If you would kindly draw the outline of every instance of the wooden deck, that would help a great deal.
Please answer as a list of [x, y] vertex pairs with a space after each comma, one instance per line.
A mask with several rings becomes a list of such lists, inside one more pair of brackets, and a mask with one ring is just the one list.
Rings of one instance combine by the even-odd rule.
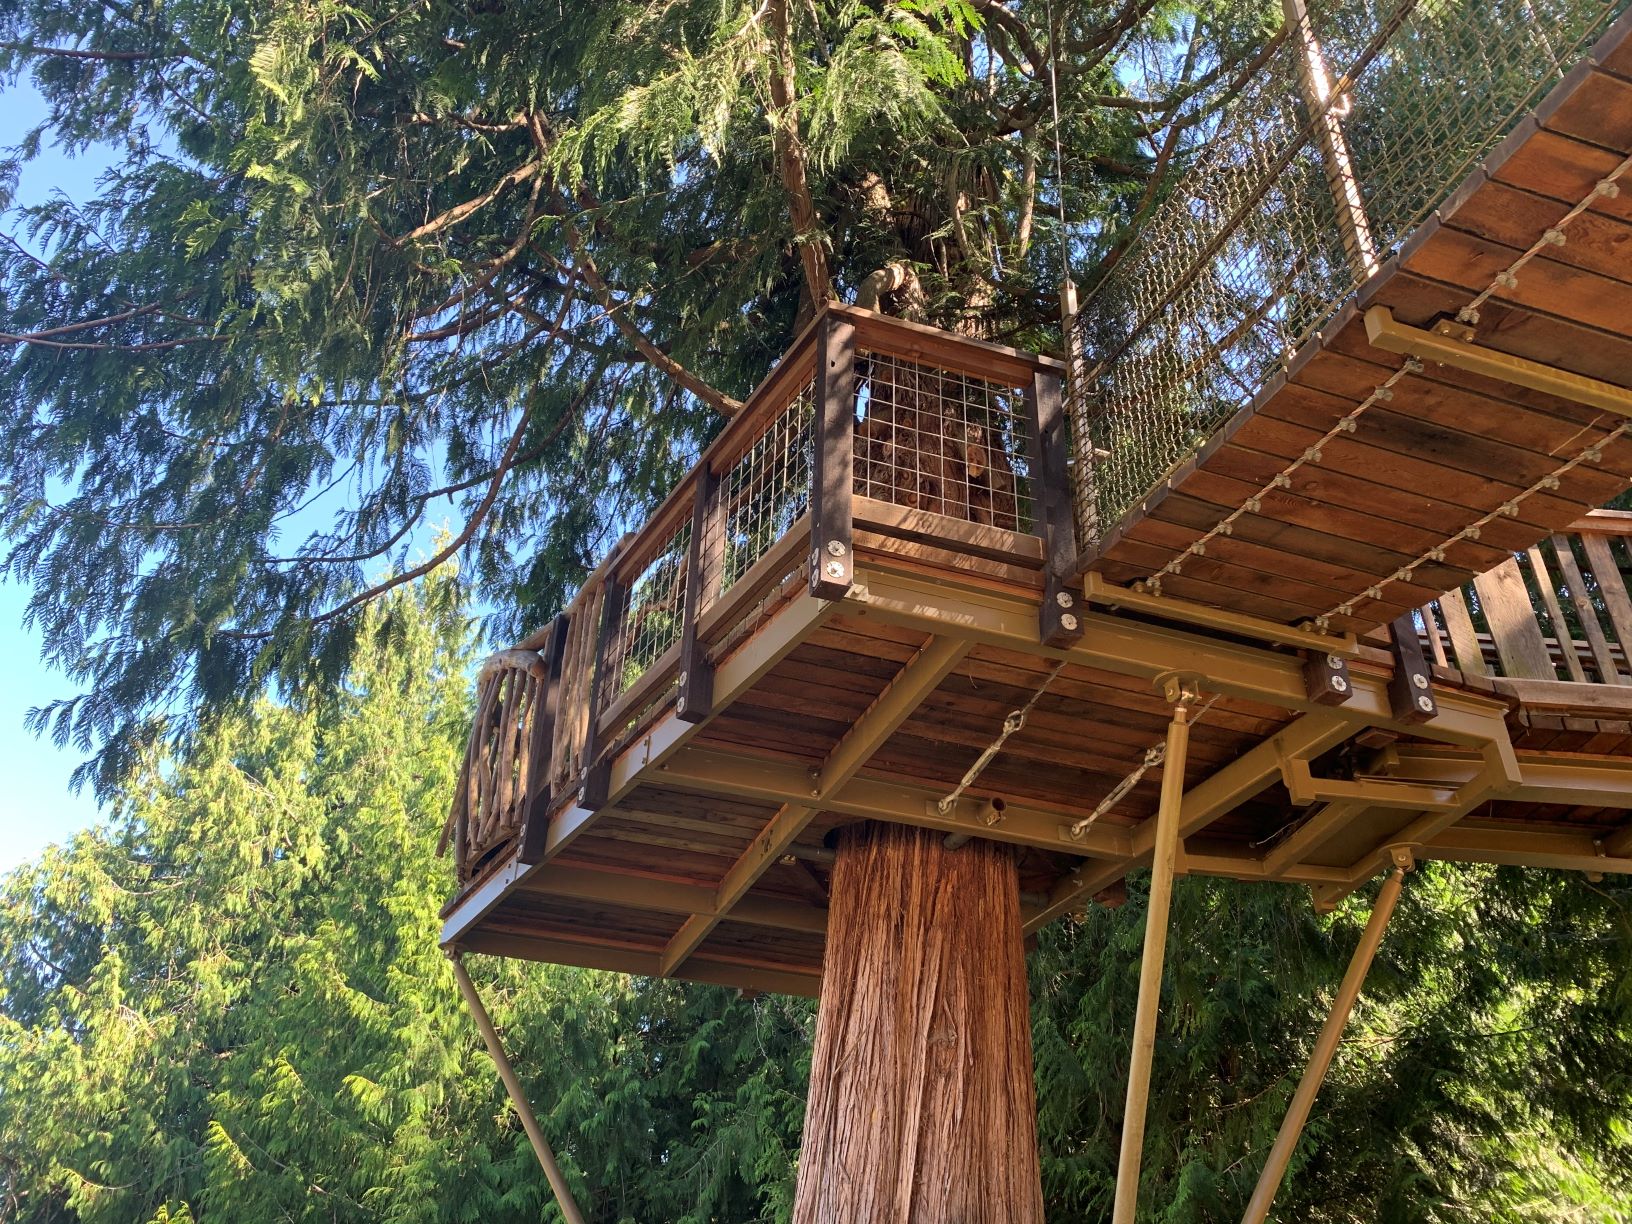
[[[1245, 515], [1159, 583], [1171, 595], [1290, 623], [1317, 617], [1353, 596], [1361, 599], [1334, 627], [1361, 630], [1387, 622], [1571, 525], [1584, 506], [1602, 505], [1632, 481], [1632, 440], [1623, 433], [1630, 395], [1619, 413], [1432, 361], [1393, 384], [1390, 398], [1370, 403], [1353, 430], [1322, 445], [1320, 459], [1293, 471], [1285, 487], [1264, 488], [1398, 371], [1407, 359], [1368, 340], [1366, 315], [1381, 306], [1399, 323], [1424, 330], [1449, 321], [1486, 289], [1469, 346], [1625, 388], [1632, 387], [1632, 174], [1611, 194], [1594, 194], [1596, 184], [1622, 171], [1632, 145], [1632, 17], [1622, 17], [1592, 52], [1368, 282], [1328, 326], [1289, 359], [1287, 369], [1083, 555], [1080, 566], [1121, 585], [1155, 575], [1251, 497], [1261, 498], [1261, 513]], [[1455, 539], [1459, 532], [1515, 498], [1518, 505], [1482, 526], [1477, 539]], [[1543, 252], [1523, 264], [1511, 286], [1497, 280], [1538, 242]], [[1583, 200], [1586, 210], [1559, 229], [1560, 245], [1543, 239]], [[1601, 443], [1602, 455], [1560, 473], [1569, 460]], [[1416, 563], [1407, 580], [1387, 581], [1392, 573]], [[1556, 472], [1558, 485], [1525, 493]], [[1383, 579], [1378, 598], [1362, 595]]]
[[[1204, 691], [1184, 769], [1182, 871], [1307, 887], [1326, 906], [1370, 880], [1401, 843], [1421, 858], [1632, 874], [1632, 516], [1594, 510], [1631, 485], [1632, 275], [1632, 192], [1594, 191], [1632, 155], [1632, 19], [1626, 19], [1253, 402], [1090, 548], [1079, 545], [1057, 362], [841, 306], [823, 311], [653, 518], [609, 556], [561, 617], [484, 666], [475, 725], [447, 830], [459, 873], [442, 940], [470, 950], [803, 994], [819, 989], [833, 829], [854, 820], [892, 821], [1017, 847], [1027, 931], [1093, 902], [1116, 904], [1125, 875], [1150, 861], [1168, 703], [1157, 682], [1182, 671]], [[1403, 374], [1398, 333], [1459, 345], [1498, 367], [1455, 359]], [[1362, 403], [1354, 428], [1321, 440]], [[1476, 302], [1471, 340], [1454, 324]]]
[[[444, 940], [472, 950], [783, 991], [818, 989], [832, 830], [854, 820], [889, 820], [1018, 846], [1028, 930], [1096, 900], [1115, 904], [1122, 877], [1148, 860], [1161, 766], [1148, 764], [1170, 712], [1153, 680], [1176, 669], [1199, 674], [1209, 703], [1192, 730], [1183, 825], [1187, 871], [1308, 886], [1327, 905], [1366, 882], [1401, 840], [1423, 857], [1632, 873], [1632, 604], [1623, 575], [1630, 516], [1599, 512], [1416, 609], [1395, 636], [1320, 635], [1174, 597], [1100, 591], [1092, 603], [1064, 584], [1076, 557], [1058, 483], [1057, 366], [857, 311], [837, 308], [804, 337], [669, 503], [603, 565], [560, 619], [484, 667], [479, 711], [449, 828], [461, 881], [447, 912]], [[939, 401], [967, 405], [971, 369], [1013, 396], [978, 402], [1015, 417], [998, 429], [1030, 534], [976, 522], [978, 497], [936, 513], [856, 494], [869, 486], [862, 423], [879, 369], [914, 360]], [[1022, 708], [1026, 718], [955, 803], [943, 803]], [[1345, 691], [1328, 687], [1334, 658]], [[1421, 690], [1394, 682], [1420, 672]]]

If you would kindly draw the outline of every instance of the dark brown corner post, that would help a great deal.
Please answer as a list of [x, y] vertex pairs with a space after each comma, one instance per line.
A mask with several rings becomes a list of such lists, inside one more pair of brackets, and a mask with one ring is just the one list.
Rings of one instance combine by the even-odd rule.
[[603, 582], [602, 610], [594, 657], [594, 670], [589, 693], [589, 714], [583, 758], [585, 765], [578, 801], [579, 807], [594, 812], [606, 804], [609, 792], [611, 756], [602, 759], [604, 746], [600, 720], [610, 679], [608, 675], [610, 647], [622, 633], [622, 623], [627, 612], [627, 588], [619, 573], [619, 566], [615, 561], [608, 569]]
[[696, 471], [692, 522], [683, 606], [676, 713], [681, 720], [700, 724], [713, 714], [714, 669], [698, 633], [700, 617], [706, 600], [719, 592], [723, 546], [723, 503], [718, 494], [718, 480], [706, 458]]
[[822, 317], [818, 339], [815, 390], [817, 414], [814, 435], [814, 466], [810, 507], [811, 543], [810, 594], [823, 599], [840, 599], [848, 593], [854, 576], [853, 520], [855, 395], [855, 327], [850, 321], [829, 311]]
[[523, 864], [532, 865], [541, 861], [544, 855], [551, 799], [549, 780], [551, 775], [551, 758], [558, 712], [559, 692], [569, 619], [565, 613], [560, 613], [553, 621], [544, 656], [546, 670], [531, 718], [532, 725], [528, 777], [525, 782], [527, 799], [523, 819], [518, 859]]
[[1434, 695], [1431, 670], [1417, 633], [1413, 615], [1408, 612], [1393, 621], [1391, 627], [1394, 672], [1388, 690], [1392, 715], [1398, 722], [1422, 724], [1438, 714], [1437, 702]]
[[1060, 373], [1049, 369], [1037, 369], [1024, 393], [1029, 421], [1029, 455], [1036, 522], [1033, 529], [1044, 539], [1044, 589], [1039, 628], [1041, 642], [1047, 646], [1068, 647], [1082, 638], [1081, 597], [1072, 581], [1077, 555], [1067, 464], [1067, 453]]
[[1353, 696], [1353, 687], [1347, 662], [1343, 656], [1334, 653], [1314, 651], [1307, 656], [1304, 669], [1307, 695], [1311, 701], [1326, 705], [1337, 705], [1345, 703]]

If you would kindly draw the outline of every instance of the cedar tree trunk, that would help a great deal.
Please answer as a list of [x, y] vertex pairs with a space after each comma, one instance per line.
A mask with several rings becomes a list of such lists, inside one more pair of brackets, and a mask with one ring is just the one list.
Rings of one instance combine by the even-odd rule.
[[1028, 1002], [1015, 862], [1008, 848], [980, 840], [949, 851], [943, 834], [891, 825], [868, 825], [844, 832], [833, 873], [822, 991], [793, 1220], [797, 1224], [1037, 1224], [1042, 1218]]

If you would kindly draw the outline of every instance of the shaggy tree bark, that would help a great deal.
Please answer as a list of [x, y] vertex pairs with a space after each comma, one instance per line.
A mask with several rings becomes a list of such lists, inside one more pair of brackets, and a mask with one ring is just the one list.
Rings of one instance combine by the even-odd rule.
[[1030, 1224], [1042, 1219], [1028, 1003], [1015, 862], [1005, 846], [979, 841], [948, 851], [942, 834], [893, 826], [859, 826], [843, 835], [833, 876], [822, 994], [794, 1212], [795, 1224], [867, 1220], [876, 1224]]

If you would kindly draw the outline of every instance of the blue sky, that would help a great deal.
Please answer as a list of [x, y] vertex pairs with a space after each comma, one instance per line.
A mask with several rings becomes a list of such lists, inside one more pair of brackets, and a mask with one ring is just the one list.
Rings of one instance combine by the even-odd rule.
[[[22, 627], [29, 589], [16, 583], [0, 583], [0, 678], [0, 775], [8, 781], [0, 791], [0, 873], [8, 870], [96, 819], [98, 806], [87, 790], [75, 796], [68, 791], [69, 776], [84, 757], [71, 747], [63, 751], [29, 733], [24, 724], [28, 709], [74, 693], [72, 684], [40, 662], [40, 635]], [[57, 189], [78, 200], [89, 196], [106, 161], [93, 151], [72, 160], [49, 148], [22, 171], [16, 203], [35, 203]], [[13, 145], [45, 116], [42, 101], [25, 83], [4, 91], [0, 114], [0, 147]]]

